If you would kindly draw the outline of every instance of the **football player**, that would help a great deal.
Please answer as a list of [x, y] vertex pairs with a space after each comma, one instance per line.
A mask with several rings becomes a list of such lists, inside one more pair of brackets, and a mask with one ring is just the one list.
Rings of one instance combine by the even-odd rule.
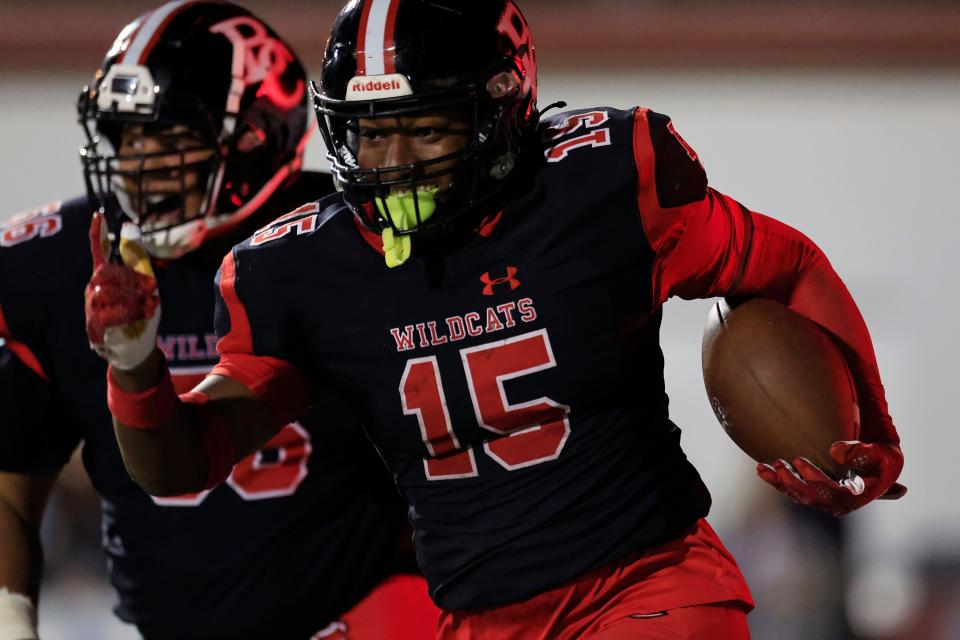
[[[300, 171], [309, 127], [305, 70], [289, 46], [255, 15], [223, 2], [171, 2], [133, 21], [120, 33], [79, 102], [79, 117], [89, 140], [80, 153], [89, 190], [85, 196], [47, 205], [8, 220], [0, 229], [0, 406], [0, 638], [36, 638], [35, 607], [41, 573], [40, 521], [57, 474], [82, 442], [83, 464], [103, 502], [103, 545], [109, 560], [110, 579], [120, 598], [115, 612], [149, 638], [285, 638], [306, 640], [316, 633], [338, 638], [432, 638], [437, 614], [416, 571], [412, 552], [404, 553], [405, 508], [386, 469], [353, 417], [336, 402], [323, 401], [308, 413], [294, 415], [214, 483], [162, 498], [149, 497], [126, 474], [105, 401], [106, 363], [90, 351], [83, 325], [85, 286], [92, 272], [88, 236], [92, 216], [98, 209], [107, 250], [137, 269], [130, 278], [149, 278], [165, 303], [138, 332], [165, 354], [175, 388], [188, 392], [216, 363], [213, 278], [224, 254], [237, 242], [302, 203], [334, 190], [329, 175]], [[115, 366], [133, 366], [142, 355], [119, 347], [111, 356]], [[109, 345], [127, 338], [108, 328], [98, 339]]]
[[[709, 187], [699, 159], [667, 117], [646, 109], [587, 108], [547, 116], [537, 108], [536, 62], [530, 28], [513, 0], [354, 0], [343, 8], [332, 29], [314, 102], [341, 193], [319, 199], [255, 234], [226, 256], [218, 276], [219, 364], [191, 394], [177, 397], [161, 350], [140, 351], [143, 360], [118, 366], [110, 349], [109, 401], [129, 471], [145, 489], [160, 496], [208, 486], [328, 388], [352, 406], [393, 472], [410, 509], [420, 564], [441, 614], [441, 638], [746, 638], [751, 596], [735, 563], [705, 519], [711, 505], [708, 491], [679, 446], [679, 429], [669, 420], [658, 336], [662, 305], [669, 297], [758, 296], [779, 300], [828, 329], [843, 347], [861, 400], [863, 442], [836, 443], [831, 455], [857, 475], [842, 485], [803, 461], [760, 468], [761, 476], [795, 499], [838, 515], [904, 491], [895, 482], [903, 463], [865, 324], [848, 292], [819, 249], [805, 236]], [[88, 330], [95, 344], [104, 330], [149, 323], [158, 305], [152, 280], [112, 268], [95, 245], [97, 269], [88, 288]]]

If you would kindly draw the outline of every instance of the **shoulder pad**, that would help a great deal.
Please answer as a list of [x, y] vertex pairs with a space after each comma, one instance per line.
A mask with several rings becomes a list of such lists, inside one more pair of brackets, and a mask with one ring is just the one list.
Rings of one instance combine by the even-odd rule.
[[50, 238], [61, 233], [66, 226], [79, 221], [85, 230], [94, 211], [87, 198], [83, 196], [65, 201], [57, 200], [16, 214], [0, 222], [0, 247], [9, 248], [40, 238]]
[[10, 247], [25, 243], [37, 238], [46, 238], [57, 234], [63, 229], [63, 221], [60, 213], [62, 202], [58, 200], [50, 203], [21, 212], [12, 216], [0, 224], [0, 247]]
[[316, 201], [305, 204], [288, 213], [280, 216], [258, 230], [243, 245], [250, 248], [256, 248], [283, 239], [313, 234], [338, 214], [347, 210], [339, 193], [335, 193]]
[[600, 106], [564, 111], [544, 118], [540, 127], [545, 139], [558, 139], [569, 134], [602, 126], [611, 121], [628, 122], [632, 119], [632, 112], [605, 106]]
[[[655, 184], [657, 197], [661, 208], [673, 208], [700, 201], [706, 196], [707, 178], [705, 171], [695, 151], [676, 131], [670, 117], [645, 109], [638, 109], [636, 127], [646, 127], [647, 131], [636, 131], [638, 165], [643, 167], [642, 154], [653, 154]], [[644, 132], [650, 137], [646, 144]]]
[[563, 163], [568, 157], [577, 156], [584, 160], [589, 159], [589, 153], [585, 156], [580, 150], [598, 149], [615, 147], [629, 151], [633, 126], [633, 112], [606, 107], [593, 107], [564, 112], [544, 119], [540, 129], [544, 155], [548, 164]]

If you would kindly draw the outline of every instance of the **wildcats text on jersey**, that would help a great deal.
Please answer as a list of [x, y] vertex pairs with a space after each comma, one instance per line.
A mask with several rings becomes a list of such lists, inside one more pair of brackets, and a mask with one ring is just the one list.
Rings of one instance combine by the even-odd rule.
[[398, 353], [460, 341], [466, 338], [495, 333], [516, 326], [518, 322], [528, 324], [535, 321], [537, 317], [534, 301], [530, 298], [522, 299], [488, 307], [483, 311], [474, 311], [461, 315], [449, 316], [443, 322], [431, 321], [405, 325], [402, 329], [398, 327], [391, 328], [390, 333], [395, 341]]
[[208, 333], [204, 335], [186, 334], [159, 335], [157, 339], [157, 346], [164, 354], [168, 362], [205, 361], [218, 359], [216, 348], [217, 338], [215, 333]]

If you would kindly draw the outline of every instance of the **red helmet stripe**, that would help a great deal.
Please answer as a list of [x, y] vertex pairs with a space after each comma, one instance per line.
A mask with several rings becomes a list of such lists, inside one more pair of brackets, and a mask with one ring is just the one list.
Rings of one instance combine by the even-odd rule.
[[356, 55], [357, 71], [357, 75], [362, 76], [366, 75], [366, 63], [367, 31], [371, 7], [375, 0], [365, 0], [362, 12], [359, 26]]
[[396, 19], [400, 0], [365, 0], [359, 27], [357, 51], [357, 75], [382, 75], [395, 72], [395, 47], [394, 36]]
[[[128, 46], [119, 53], [116, 58], [115, 63], [119, 64], [123, 63], [130, 44], [134, 41], [141, 30], [144, 24], [153, 13], [152, 11], [145, 14], [142, 18], [137, 21], [135, 26], [130, 34], [124, 38], [128, 41]], [[117, 37], [118, 42], [124, 34], [121, 31], [121, 36]], [[115, 42], [114, 47], [118, 46]]]

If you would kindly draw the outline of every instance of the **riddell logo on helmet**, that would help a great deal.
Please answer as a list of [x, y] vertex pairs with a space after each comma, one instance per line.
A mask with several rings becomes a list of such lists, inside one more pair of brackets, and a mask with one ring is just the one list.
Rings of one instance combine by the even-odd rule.
[[351, 86], [351, 90], [357, 93], [361, 92], [397, 90], [402, 88], [401, 84], [395, 79], [383, 82], [381, 81], [354, 82]]
[[346, 101], [354, 101], [381, 99], [412, 95], [412, 90], [406, 77], [400, 74], [389, 74], [376, 76], [358, 76], [353, 78], [347, 86]]

